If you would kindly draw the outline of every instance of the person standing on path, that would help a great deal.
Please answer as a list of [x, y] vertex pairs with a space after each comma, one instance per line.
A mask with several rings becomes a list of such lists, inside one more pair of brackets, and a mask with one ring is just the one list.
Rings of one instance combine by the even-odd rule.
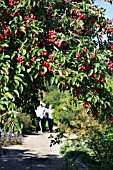
[[[42, 132], [44, 132], [45, 128], [44, 130], [44, 123], [43, 116], [44, 118], [45, 106], [44, 108], [43, 103], [40, 102], [40, 104], [37, 108], [37, 109], [36, 111], [35, 109], [37, 122], [36, 127], [36, 132], [40, 131], [42, 128]], [[40, 125], [40, 121], [41, 123], [41, 128]]]
[[49, 128], [49, 132], [52, 132], [53, 130], [53, 123], [54, 119], [53, 114], [54, 110], [52, 104], [49, 105], [48, 114], [48, 122]]
[[46, 123], [48, 120], [48, 108], [46, 104], [44, 105], [45, 107], [43, 119], [43, 127], [45, 133], [46, 130]]

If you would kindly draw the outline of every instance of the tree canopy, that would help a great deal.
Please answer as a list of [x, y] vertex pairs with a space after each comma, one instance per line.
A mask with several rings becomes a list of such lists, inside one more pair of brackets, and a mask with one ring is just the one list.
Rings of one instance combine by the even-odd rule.
[[[16, 1], [12, 0], [1, 0], [0, 13], [0, 108], [2, 113], [11, 109], [16, 105], [17, 107], [21, 106], [26, 109], [29, 104], [34, 104], [38, 102], [42, 94], [42, 90], [46, 90], [46, 86], [53, 85], [57, 86], [62, 90], [69, 90], [72, 95], [75, 102], [76, 102], [76, 97], [82, 103], [85, 109], [94, 116], [102, 118], [109, 117], [113, 123], [112, 102], [113, 98], [107, 83], [107, 78], [112, 75], [113, 65], [113, 28], [112, 21], [105, 18], [105, 8], [94, 6], [93, 1], [87, 0], [36, 0], [20, 0]], [[106, 35], [107, 39], [103, 41], [103, 35]], [[112, 4], [112, 0], [108, 1]]]

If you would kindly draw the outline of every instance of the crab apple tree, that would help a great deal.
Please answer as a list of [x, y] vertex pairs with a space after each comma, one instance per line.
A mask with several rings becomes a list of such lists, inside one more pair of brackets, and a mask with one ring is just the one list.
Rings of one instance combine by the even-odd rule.
[[[10, 109], [16, 105], [17, 107], [22, 106], [26, 109], [28, 105], [37, 103], [42, 95], [41, 91], [46, 89], [47, 86], [52, 85], [57, 85], [62, 90], [69, 90], [72, 95], [74, 100], [78, 99], [83, 102], [83, 106], [91, 113], [95, 116], [102, 118], [106, 116], [112, 117], [111, 107], [112, 105], [112, 96], [107, 85], [107, 76], [112, 74], [113, 66], [113, 46], [112, 42], [113, 38], [113, 27], [112, 22], [105, 18], [105, 9], [101, 7], [99, 8], [94, 5], [93, 1], [71, 0], [20, 0], [16, 1], [12, 0], [1, 0], [0, 13], [0, 100], [0, 107], [2, 111]], [[103, 41], [103, 36], [107, 36], [108, 40]]]

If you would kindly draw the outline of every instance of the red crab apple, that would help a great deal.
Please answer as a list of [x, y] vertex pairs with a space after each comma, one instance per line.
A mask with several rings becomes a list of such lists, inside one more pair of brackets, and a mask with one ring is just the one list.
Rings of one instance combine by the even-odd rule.
[[100, 77], [101, 79], [104, 78], [105, 75], [104, 74], [100, 74]]
[[83, 107], [86, 108], [88, 108], [88, 104], [87, 103], [83, 103]]
[[49, 70], [47, 71], [52, 72], [52, 68], [49, 64], [48, 69]]
[[39, 76], [43, 77], [45, 74], [43, 71], [40, 71], [39, 74]]
[[104, 79], [100, 79], [99, 81], [100, 83], [104, 83], [105, 80]]
[[110, 118], [112, 125], [113, 123], [113, 117]]
[[80, 58], [81, 56], [82, 55], [78, 54], [77, 53], [76, 58]]
[[62, 71], [62, 75], [66, 76], [66, 75], [65, 71]]
[[3, 83], [4, 82], [0, 81], [0, 85], [3, 85]]
[[64, 28], [60, 27], [59, 26], [58, 31], [62, 32], [64, 30], [62, 29]]
[[46, 56], [50, 53], [46, 51], [45, 52], [41, 52], [40, 55], [42, 57]]
[[12, 95], [14, 95], [14, 91], [13, 90]]
[[97, 74], [95, 73], [93, 73], [93, 77], [96, 78], [97, 76]]
[[36, 56], [33, 56], [31, 59], [32, 62], [36, 60]]
[[24, 21], [25, 21], [29, 18], [27, 16], [24, 16]]
[[56, 57], [55, 58], [54, 54], [50, 54], [49, 57], [51, 59], [50, 62], [54, 62], [54, 61]]
[[48, 68], [50, 65], [48, 61], [44, 61], [43, 65]]

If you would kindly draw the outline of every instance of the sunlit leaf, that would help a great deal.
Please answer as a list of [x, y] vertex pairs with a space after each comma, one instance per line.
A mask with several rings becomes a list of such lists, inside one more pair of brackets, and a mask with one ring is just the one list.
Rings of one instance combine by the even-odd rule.
[[10, 93], [12, 92], [6, 92], [5, 94], [5, 98], [6, 97], [10, 99], [14, 98], [12, 97], [14, 96]]

